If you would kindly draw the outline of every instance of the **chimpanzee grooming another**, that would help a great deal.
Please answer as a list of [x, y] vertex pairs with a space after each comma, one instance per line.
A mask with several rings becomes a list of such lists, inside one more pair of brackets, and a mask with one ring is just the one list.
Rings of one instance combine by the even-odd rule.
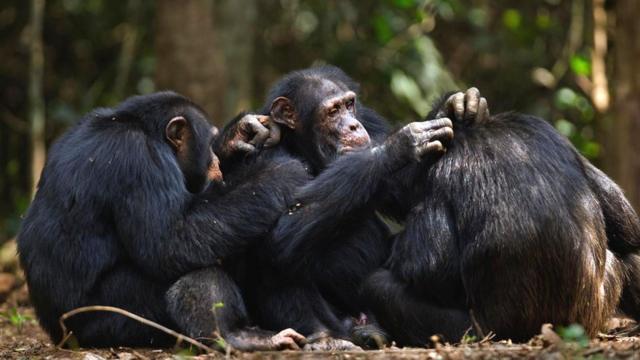
[[[473, 88], [466, 94], [458, 93], [442, 104], [446, 110], [453, 106], [455, 139], [447, 146], [447, 153], [434, 164], [423, 170], [423, 176], [413, 178], [410, 185], [396, 190], [401, 200], [386, 209], [394, 209], [397, 217], [405, 221], [406, 229], [394, 237], [392, 253], [385, 267], [367, 281], [364, 292], [378, 321], [400, 345], [425, 345], [432, 334], [440, 334], [448, 341], [458, 341], [471, 326], [479, 336], [493, 330], [498, 337], [524, 341], [537, 334], [544, 323], [560, 325], [581, 323], [590, 336], [601, 330], [618, 305], [620, 310], [639, 320], [640, 312], [640, 221], [617, 185], [580, 155], [572, 145], [546, 122], [533, 116], [505, 113], [493, 117], [472, 115], [480, 108]], [[375, 187], [368, 187], [371, 199], [376, 197]]]
[[[63, 337], [57, 320], [62, 314], [75, 308], [90, 305], [107, 305], [119, 307], [171, 328], [185, 331], [192, 336], [210, 336], [216, 325], [229, 344], [241, 350], [296, 348], [303, 337], [289, 329], [277, 334], [249, 327], [247, 315], [238, 288], [225, 271], [226, 262], [244, 251], [255, 240], [265, 236], [286, 205], [286, 201], [305, 174], [297, 171], [285, 161], [253, 164], [251, 181], [224, 190], [215, 182], [207, 192], [202, 192], [210, 180], [220, 180], [218, 161], [211, 148], [215, 133], [200, 108], [182, 96], [167, 91], [145, 96], [132, 97], [114, 109], [98, 109], [87, 115], [52, 146], [35, 198], [23, 223], [18, 239], [19, 255], [25, 270], [32, 300], [41, 324], [55, 343]], [[121, 315], [103, 312], [91, 312], [72, 317], [65, 322], [82, 346], [165, 346], [175, 344], [175, 339]], [[195, 301], [207, 314], [200, 318], [191, 312]], [[217, 301], [225, 304], [216, 310], [214, 320], [211, 308]], [[188, 285], [201, 284], [191, 293]], [[239, 119], [238, 128], [250, 126]], [[211, 329], [201, 334], [193, 329]]]
[[[379, 188], [378, 183], [393, 177], [395, 172], [407, 164], [422, 161], [426, 166], [443, 153], [443, 143], [452, 137], [451, 122], [447, 119], [409, 124], [385, 139], [388, 129], [385, 120], [356, 101], [357, 85], [342, 71], [334, 67], [320, 67], [293, 72], [286, 76], [271, 89], [262, 113], [282, 126], [282, 140], [276, 148], [260, 153], [259, 158], [276, 160], [297, 159], [297, 167], [309, 173], [302, 179], [308, 182], [292, 194], [291, 208], [281, 217], [271, 235], [261, 246], [257, 246], [249, 263], [248, 277], [242, 288], [252, 319], [267, 329], [292, 328], [318, 341], [307, 346], [313, 349], [353, 348], [351, 343], [340, 339], [353, 340], [367, 347], [369, 341], [381, 342], [384, 335], [372, 327], [354, 326], [367, 323], [365, 304], [357, 294], [363, 281], [387, 259], [391, 245], [389, 231], [371, 207], [364, 206], [357, 209], [346, 209], [345, 204], [369, 202], [369, 194]], [[226, 179], [233, 182], [233, 174]]]

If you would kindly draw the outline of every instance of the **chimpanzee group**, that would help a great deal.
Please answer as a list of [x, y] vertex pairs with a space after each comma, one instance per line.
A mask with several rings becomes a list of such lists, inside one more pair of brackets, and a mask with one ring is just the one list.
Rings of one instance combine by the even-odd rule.
[[[589, 335], [595, 335], [616, 311], [640, 320], [640, 221], [618, 186], [581, 156], [571, 144], [542, 119], [511, 112], [490, 116], [487, 102], [476, 88], [444, 95], [424, 121], [415, 121], [393, 132], [385, 119], [358, 101], [358, 85], [339, 68], [326, 66], [291, 72], [273, 86], [261, 111], [239, 114], [218, 134], [198, 106], [179, 94], [164, 92], [131, 98], [112, 109], [97, 109], [84, 117], [52, 146], [37, 192], [18, 237], [18, 249], [39, 321], [55, 342], [65, 341], [58, 319], [69, 310], [90, 305], [113, 305], [195, 338], [210, 341], [219, 333], [232, 348], [246, 351], [288, 349], [327, 350], [383, 347], [393, 341], [402, 346], [426, 346], [433, 334], [455, 343], [466, 333], [481, 335], [493, 332], [499, 338], [523, 341], [538, 333], [543, 324], [582, 324]], [[176, 342], [168, 335], [115, 312], [87, 312], [66, 319], [66, 325], [82, 346], [167, 346]], [[401, 231], [392, 235], [381, 214], [405, 225]]]

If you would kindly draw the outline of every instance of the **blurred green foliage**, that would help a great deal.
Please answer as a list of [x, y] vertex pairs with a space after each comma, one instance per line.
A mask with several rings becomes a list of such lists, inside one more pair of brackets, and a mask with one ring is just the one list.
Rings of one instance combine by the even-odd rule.
[[589, 337], [586, 333], [583, 326], [576, 324], [572, 324], [566, 327], [559, 327], [558, 332], [559, 336], [566, 342], [575, 344], [582, 348], [588, 347], [589, 343]]
[[[252, 79], [254, 92], [246, 95], [254, 107], [259, 107], [269, 85], [282, 74], [294, 69], [326, 63], [338, 65], [362, 84], [363, 101], [396, 123], [419, 119], [427, 113], [433, 100], [443, 92], [476, 85], [487, 98], [493, 113], [509, 110], [531, 113], [548, 119], [589, 158], [596, 158], [601, 150], [596, 138], [595, 111], [582, 85], [590, 75], [590, 20], [585, 16], [590, 2], [585, 0], [549, 0], [530, 2], [515, 0], [389, 0], [377, 1], [331, 0], [327, 1], [267, 0], [254, 2], [259, 15], [255, 33], [254, 65], [247, 75]], [[104, 0], [48, 0], [44, 22], [45, 63], [46, 137], [49, 144], [82, 114], [95, 107], [113, 105], [129, 95], [154, 91], [155, 61], [161, 54], [154, 52], [154, 2], [139, 0], [116, 2]], [[28, 56], [25, 35], [29, 12], [27, 0], [5, 0], [0, 6], [0, 76], [2, 103], [0, 107], [0, 198], [0, 241], [13, 235], [28, 204], [29, 163], [28, 136], [22, 126], [27, 113], [26, 88]], [[133, 63], [126, 67], [124, 42], [134, 35]]]

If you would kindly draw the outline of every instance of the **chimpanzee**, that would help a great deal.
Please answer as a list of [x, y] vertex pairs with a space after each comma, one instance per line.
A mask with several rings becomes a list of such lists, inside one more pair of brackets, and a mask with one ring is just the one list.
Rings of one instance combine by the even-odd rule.
[[[289, 210], [281, 216], [270, 236], [254, 249], [243, 291], [252, 319], [267, 329], [292, 328], [316, 340], [307, 346], [313, 349], [351, 348], [353, 344], [338, 339], [349, 339], [367, 347], [369, 341], [382, 342], [385, 336], [374, 327], [362, 326], [372, 322], [363, 315], [367, 308], [357, 294], [362, 282], [387, 259], [391, 245], [388, 228], [377, 216], [373, 206], [363, 206], [348, 214], [345, 205], [355, 202], [369, 202], [368, 194], [380, 187], [376, 185], [394, 177], [397, 170], [411, 163], [430, 163], [443, 153], [443, 144], [453, 136], [449, 119], [412, 123], [387, 137], [388, 127], [386, 121], [374, 112], [356, 101], [357, 85], [338, 68], [326, 66], [297, 71], [286, 76], [271, 89], [261, 114], [282, 127], [282, 140], [278, 146], [260, 153], [259, 158], [276, 160], [297, 159], [296, 167], [307, 172], [306, 184], [290, 194], [294, 199]], [[227, 180], [233, 183], [233, 174]]]
[[[169, 91], [130, 98], [114, 109], [97, 109], [84, 117], [52, 146], [35, 198], [22, 225], [18, 238], [19, 255], [25, 270], [32, 300], [41, 324], [56, 343], [63, 337], [58, 321], [62, 314], [75, 308], [90, 305], [107, 305], [119, 307], [171, 328], [186, 331], [193, 336], [196, 329], [217, 329], [233, 347], [243, 350], [293, 348], [304, 338], [289, 329], [277, 334], [250, 327], [245, 308], [238, 289], [225, 270], [228, 261], [244, 251], [255, 241], [265, 236], [281, 212], [293, 190], [302, 183], [298, 179], [306, 175], [285, 160], [265, 164], [257, 162], [251, 166], [252, 180], [227, 188], [221, 188], [218, 161], [211, 149], [214, 133], [202, 110], [188, 99]], [[73, 316], [65, 322], [82, 346], [163, 346], [175, 343], [175, 339], [119, 314], [93, 312]], [[208, 324], [201, 325], [191, 311], [190, 302], [197, 302], [206, 309]], [[207, 291], [192, 291], [186, 284], [200, 284]], [[211, 307], [217, 302], [223, 303], [212, 318]], [[252, 127], [241, 119], [236, 125], [243, 129]], [[203, 192], [210, 180], [214, 180], [209, 189]], [[205, 293], [207, 297], [193, 297]], [[210, 336], [209, 332], [196, 335]]]
[[[618, 305], [621, 310], [638, 319], [640, 314], [640, 221], [617, 185], [580, 155], [573, 146], [544, 120], [528, 115], [505, 113], [494, 116], [469, 116], [470, 112], [478, 112], [477, 94], [473, 90], [466, 94], [458, 93], [434, 108], [451, 109], [454, 103], [465, 105], [453, 111], [455, 138], [447, 147], [447, 153], [435, 163], [423, 168], [423, 175], [411, 178], [402, 189], [395, 189], [398, 196], [394, 206], [388, 206], [406, 225], [405, 229], [394, 237], [391, 255], [384, 267], [367, 280], [363, 292], [379, 322], [400, 345], [425, 345], [432, 334], [439, 334], [449, 341], [458, 341], [469, 328], [477, 335], [485, 335], [492, 331], [499, 337], [523, 341], [538, 333], [543, 323], [565, 326], [572, 323], [581, 323], [590, 336], [601, 330]], [[376, 198], [376, 188], [369, 185], [369, 198]]]

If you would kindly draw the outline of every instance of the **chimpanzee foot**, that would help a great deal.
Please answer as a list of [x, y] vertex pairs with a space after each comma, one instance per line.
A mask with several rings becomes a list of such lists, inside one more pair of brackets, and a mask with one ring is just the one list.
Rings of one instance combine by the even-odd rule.
[[388, 337], [386, 333], [376, 326], [372, 324], [367, 324], [365, 325], [360, 325], [353, 327], [351, 331], [351, 335], [353, 343], [367, 350], [382, 349], [388, 345], [389, 345], [389, 341]]
[[362, 351], [362, 348], [349, 341], [341, 339], [333, 338], [329, 336], [325, 333], [318, 333], [310, 335], [307, 339], [307, 344], [303, 348], [304, 351]]
[[289, 328], [282, 331], [271, 337], [270, 341], [273, 345], [273, 350], [300, 350], [300, 345], [305, 344], [306, 340], [304, 336], [296, 332], [295, 330]]
[[259, 351], [286, 350], [300, 350], [301, 346], [306, 343], [305, 337], [292, 329], [286, 329], [274, 335], [268, 335], [266, 332], [258, 330], [252, 331], [242, 331], [227, 335], [226, 340], [233, 349], [246, 352]]

